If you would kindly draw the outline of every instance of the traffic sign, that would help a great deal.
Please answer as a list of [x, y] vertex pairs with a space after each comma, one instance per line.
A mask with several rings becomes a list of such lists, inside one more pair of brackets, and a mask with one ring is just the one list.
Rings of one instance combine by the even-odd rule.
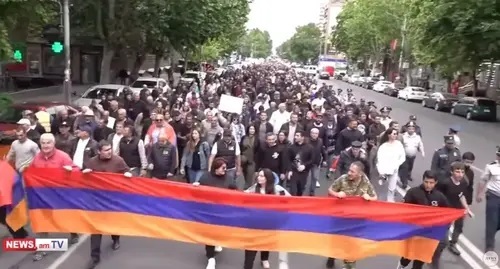
[[57, 41], [52, 44], [51, 48], [54, 53], [60, 53], [62, 52], [64, 48], [62, 44], [60, 44], [62, 43]]
[[19, 50], [15, 50], [13, 54], [14, 61], [15, 60], [19, 62], [21, 62], [23, 60], [23, 56], [21, 51]]

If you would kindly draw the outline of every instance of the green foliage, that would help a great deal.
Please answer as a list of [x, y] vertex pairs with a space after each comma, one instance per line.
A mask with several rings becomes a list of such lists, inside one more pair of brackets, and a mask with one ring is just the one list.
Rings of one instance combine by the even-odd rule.
[[273, 45], [268, 31], [263, 31], [259, 29], [251, 29], [242, 39], [241, 44], [240, 51], [239, 51], [242, 56], [247, 57], [262, 58], [266, 58], [272, 54], [272, 49]]
[[337, 26], [332, 30], [331, 43], [338, 51], [346, 53], [349, 58], [354, 59], [368, 56], [379, 57], [383, 51], [390, 43], [394, 39], [399, 39], [402, 35], [401, 30], [404, 17], [404, 4], [403, 0], [380, 0], [376, 1], [366, 0], [359, 0], [355, 1], [348, 1], [337, 18]]
[[0, 60], [12, 60], [13, 51], [12, 44], [13, 41], [25, 41], [28, 36], [39, 36], [43, 26], [51, 22], [56, 18], [60, 8], [55, 4], [49, 1], [29, 0], [21, 1], [9, 0], [0, 1]]
[[409, 11], [410, 21], [410, 36], [413, 46], [413, 52], [419, 62], [425, 64], [433, 66], [444, 75], [451, 76], [458, 71], [472, 71], [477, 69], [482, 62], [500, 59], [500, 6], [496, 0], [479, 0], [475, 1], [457, 0], [412, 0]]
[[321, 30], [313, 23], [297, 27], [294, 35], [290, 39], [286, 41], [278, 47], [277, 52], [280, 57], [287, 59], [291, 61], [305, 63], [309, 61], [314, 61], [318, 58], [321, 41]]

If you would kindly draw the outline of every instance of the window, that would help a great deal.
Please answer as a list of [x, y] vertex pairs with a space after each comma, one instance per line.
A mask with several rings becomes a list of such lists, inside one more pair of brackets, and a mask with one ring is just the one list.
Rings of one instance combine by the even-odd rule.
[[50, 74], [64, 75], [65, 63], [64, 57], [64, 53], [56, 54], [50, 50], [52, 49], [48, 47], [44, 47], [43, 50], [43, 73]]
[[480, 99], [481, 100], [477, 100], [477, 102], [478, 106], [487, 107], [492, 107], [492, 108], [496, 107], [496, 103], [492, 100], [488, 100]]
[[116, 96], [118, 90], [117, 89], [99, 88], [95, 88], [93, 89], [82, 96], [82, 98], [95, 99], [99, 99], [104, 95], [110, 96], [108, 95]]
[[417, 92], [424, 92], [426, 91], [422, 88], [420, 88], [414, 87], [416, 88], [412, 88], [411, 87], [412, 91]]
[[137, 80], [139, 81], [135, 81], [131, 86], [133, 88], [143, 88], [143, 85], [146, 85], [147, 88], [153, 88], [157, 86], [157, 81], [141, 80]]
[[198, 78], [198, 74], [196, 73], [185, 73], [184, 77], [187, 78], [195, 79]]

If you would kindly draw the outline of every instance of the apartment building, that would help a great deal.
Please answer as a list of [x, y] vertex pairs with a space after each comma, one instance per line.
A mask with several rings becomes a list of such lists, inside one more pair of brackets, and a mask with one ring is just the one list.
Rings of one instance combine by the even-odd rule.
[[336, 18], [342, 10], [345, 0], [326, 0], [320, 7], [319, 17], [318, 24], [318, 28], [322, 31], [324, 40], [323, 50], [324, 48], [323, 54], [327, 54], [331, 51], [330, 44], [330, 39], [332, 31], [337, 22]]

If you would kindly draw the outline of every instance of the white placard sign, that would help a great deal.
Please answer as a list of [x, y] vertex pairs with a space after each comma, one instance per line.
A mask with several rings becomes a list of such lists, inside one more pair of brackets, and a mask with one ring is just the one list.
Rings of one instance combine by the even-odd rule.
[[114, 127], [116, 120], [114, 117], [109, 116], [108, 119], [107, 127], [113, 129], [114, 129]]
[[218, 108], [219, 111], [224, 111], [224, 112], [240, 114], [242, 113], [243, 106], [244, 100], [241, 98], [223, 94], [221, 96]]

